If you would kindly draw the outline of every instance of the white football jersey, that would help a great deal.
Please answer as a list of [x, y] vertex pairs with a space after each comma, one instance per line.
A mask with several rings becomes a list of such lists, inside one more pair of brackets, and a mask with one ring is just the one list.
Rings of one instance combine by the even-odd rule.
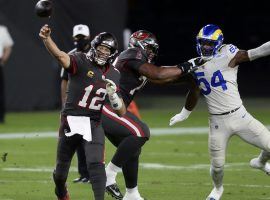
[[234, 68], [230, 68], [228, 65], [231, 60], [236, 54], [239, 50], [237, 47], [231, 44], [228, 44], [221, 47], [216, 55], [210, 60], [206, 62], [204, 66], [195, 71], [197, 82], [201, 90], [201, 93], [205, 96], [208, 107], [209, 113], [214, 114], [218, 114], [230, 111], [236, 109], [242, 105], [242, 101], [239, 94], [237, 81], [238, 65]]

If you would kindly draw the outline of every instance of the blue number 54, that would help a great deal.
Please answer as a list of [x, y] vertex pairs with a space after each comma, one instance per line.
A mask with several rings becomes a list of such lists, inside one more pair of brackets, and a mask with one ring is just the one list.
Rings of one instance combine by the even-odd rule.
[[222, 74], [220, 70], [218, 70], [214, 72], [211, 78], [211, 85], [210, 84], [204, 77], [205, 76], [204, 72], [195, 72], [195, 74], [197, 78], [197, 84], [199, 85], [204, 84], [205, 87], [201, 89], [202, 94], [207, 95], [211, 93], [211, 86], [214, 87], [218, 87], [221, 86], [223, 90], [223, 91], [227, 90], [226, 81], [224, 79]]

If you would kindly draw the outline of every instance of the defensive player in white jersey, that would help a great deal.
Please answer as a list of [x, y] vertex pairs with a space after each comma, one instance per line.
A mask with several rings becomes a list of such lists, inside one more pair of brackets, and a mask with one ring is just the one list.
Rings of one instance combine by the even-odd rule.
[[[270, 172], [270, 166], [267, 162], [270, 158], [270, 132], [266, 127], [248, 113], [242, 103], [238, 90], [237, 79], [238, 65], [243, 62], [251, 61], [264, 56], [270, 55], [270, 41], [257, 48], [246, 51], [240, 50], [235, 46], [231, 44], [223, 44], [223, 35], [221, 30], [216, 26], [211, 24], [203, 27], [197, 36], [197, 50], [200, 56], [205, 62], [194, 74], [197, 80], [198, 88], [205, 97], [210, 115], [209, 120], [210, 131], [209, 134], [209, 151], [211, 159], [210, 173], [212, 178], [214, 187], [206, 200], [219, 200], [223, 192], [223, 170], [225, 162], [225, 155], [228, 142], [232, 135], [237, 135], [245, 141], [263, 150], [258, 157], [251, 160], [250, 163], [251, 167], [260, 169], [269, 174]], [[170, 125], [187, 119], [191, 112], [188, 108], [183, 107], [182, 111], [171, 118]]]

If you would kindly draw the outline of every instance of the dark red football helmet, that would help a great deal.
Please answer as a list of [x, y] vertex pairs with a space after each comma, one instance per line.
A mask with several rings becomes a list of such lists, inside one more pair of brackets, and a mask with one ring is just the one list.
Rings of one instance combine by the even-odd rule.
[[148, 31], [144, 30], [140, 30], [135, 32], [130, 36], [129, 43], [129, 47], [133, 48], [136, 47], [142, 48], [146, 53], [148, 57], [148, 61], [150, 62], [156, 57], [158, 53], [159, 45], [155, 35]]

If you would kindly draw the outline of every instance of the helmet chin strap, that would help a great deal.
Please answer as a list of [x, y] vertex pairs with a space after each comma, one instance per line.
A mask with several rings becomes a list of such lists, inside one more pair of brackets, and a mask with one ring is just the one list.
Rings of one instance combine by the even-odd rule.
[[98, 57], [94, 57], [95, 62], [99, 65], [105, 65], [106, 63], [106, 61], [102, 59], [96, 58]]
[[141, 48], [145, 50], [145, 48], [139, 40], [138, 43], [139, 44]]
[[93, 47], [92, 49], [92, 54], [91, 52], [92, 55], [91, 56], [93, 59], [97, 64], [102, 66], [106, 64], [107, 60], [101, 59], [97, 56], [97, 52]]

